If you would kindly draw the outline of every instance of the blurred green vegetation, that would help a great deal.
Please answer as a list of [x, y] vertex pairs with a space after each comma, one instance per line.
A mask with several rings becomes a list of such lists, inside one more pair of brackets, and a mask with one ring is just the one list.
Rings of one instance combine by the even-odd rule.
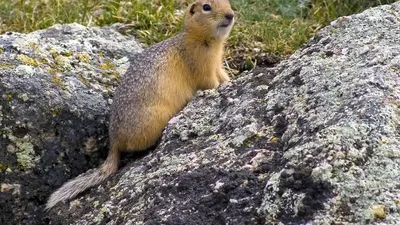
[[[139, 0], [7, 0], [0, 2], [0, 34], [8, 31], [25, 32], [46, 28], [57, 23], [69, 23], [76, 22], [88, 26], [104, 26], [116, 23], [126, 24], [126, 32], [134, 34], [145, 44], [150, 45], [163, 40], [176, 34], [181, 28], [183, 11], [192, 0], [157, 0], [151, 1]], [[325, 26], [338, 17], [357, 13], [374, 6], [395, 2], [395, 0], [281, 0], [230, 0], [237, 16], [236, 22], [228, 43], [229, 47], [227, 53], [228, 59], [250, 60], [262, 53], [282, 57], [292, 53], [313, 36], [317, 30]]]

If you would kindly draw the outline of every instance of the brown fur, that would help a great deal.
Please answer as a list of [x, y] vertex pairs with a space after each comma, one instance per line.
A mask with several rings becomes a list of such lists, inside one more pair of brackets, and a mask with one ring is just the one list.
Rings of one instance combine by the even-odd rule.
[[[222, 67], [223, 51], [225, 41], [233, 24], [233, 20], [229, 21], [229, 16], [233, 17], [233, 13], [228, 0], [198, 0], [189, 6], [185, 14], [183, 31], [176, 36], [159, 43], [134, 56], [130, 66], [115, 93], [114, 102], [111, 108], [110, 125], [109, 129], [110, 147], [108, 157], [102, 166], [93, 172], [76, 178], [68, 182], [50, 196], [46, 208], [50, 209], [60, 201], [65, 201], [74, 197], [88, 188], [98, 184], [118, 170], [120, 151], [136, 151], [145, 150], [156, 142], [161, 136], [162, 132], [169, 120], [187, 104], [197, 90], [202, 90], [216, 88], [222, 83], [229, 80], [229, 77]], [[203, 4], [208, 4], [212, 7], [212, 11], [203, 11]]]

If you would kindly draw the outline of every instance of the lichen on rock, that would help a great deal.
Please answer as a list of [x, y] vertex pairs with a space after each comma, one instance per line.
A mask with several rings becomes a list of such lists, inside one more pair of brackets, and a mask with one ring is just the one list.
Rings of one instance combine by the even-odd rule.
[[[9, 165], [13, 173], [0, 172], [6, 181], [1, 183], [5, 190], [10, 187], [21, 187], [18, 199], [10, 192], [0, 192], [0, 203], [13, 206], [0, 208], [0, 223], [49, 224], [308, 224], [400, 224], [400, 153], [398, 149], [400, 142], [400, 81], [399, 76], [400, 34], [400, 3], [373, 8], [359, 14], [340, 18], [322, 30], [305, 46], [273, 68], [258, 68], [244, 73], [216, 90], [200, 91], [193, 100], [169, 122], [158, 145], [154, 149], [133, 155], [123, 154], [121, 169], [108, 180], [84, 193], [72, 201], [60, 204], [48, 213], [41, 211], [48, 196], [66, 181], [100, 164], [106, 156], [108, 111], [113, 91], [129, 62], [129, 55], [138, 47], [130, 38], [119, 35], [111, 28], [86, 28], [79, 25], [60, 25], [30, 34], [9, 34], [0, 37], [0, 44], [5, 50], [0, 56], [0, 65], [14, 66], [0, 71], [1, 108], [0, 123], [3, 138], [0, 142], [0, 150], [14, 145], [7, 137], [11, 134], [20, 140], [27, 136], [34, 149], [27, 154], [36, 157], [30, 170], [21, 172], [16, 165], [16, 146], [0, 152], [1, 165]], [[30, 75], [22, 79], [16, 69], [23, 63], [15, 60], [16, 54], [10, 46], [16, 46], [24, 54], [38, 62], [38, 67], [23, 67], [17, 70]], [[69, 59], [74, 66], [70, 72], [55, 65], [54, 57], [61, 56]], [[51, 82], [55, 74], [61, 78], [64, 89]], [[84, 153], [85, 144], [96, 150]], [[45, 49], [53, 49], [56, 53], [48, 53]]]
[[12, 149], [17, 148], [17, 150], [11, 151], [15, 153], [18, 164], [21, 169], [26, 170], [32, 169], [35, 165], [37, 160], [38, 160], [38, 156], [36, 156], [34, 150], [34, 146], [31, 142], [31, 139], [29, 135], [25, 135], [24, 137], [20, 138], [15, 137], [11, 134], [10, 133], [7, 137], [15, 147], [11, 145], [7, 147], [7, 149], [14, 148]]
[[[119, 81], [104, 76], [103, 71], [99, 69], [102, 62], [108, 60], [115, 62], [113, 73], [117, 74], [129, 65], [129, 61], [124, 60], [141, 49], [132, 37], [122, 36], [111, 27], [105, 28], [89, 28], [76, 24], [56, 25], [45, 30], [41, 30], [26, 34], [13, 33], [9, 32], [0, 36], [0, 44], [2, 51], [0, 56], [0, 184], [4, 187], [18, 186], [20, 194], [16, 198], [12, 191], [0, 192], [0, 224], [47, 224], [43, 204], [51, 191], [70, 178], [98, 165], [100, 156], [105, 156], [107, 149], [107, 134], [108, 108], [112, 93]], [[100, 141], [88, 159], [83, 152], [85, 142], [89, 137]], [[99, 57], [98, 52], [107, 53]]]

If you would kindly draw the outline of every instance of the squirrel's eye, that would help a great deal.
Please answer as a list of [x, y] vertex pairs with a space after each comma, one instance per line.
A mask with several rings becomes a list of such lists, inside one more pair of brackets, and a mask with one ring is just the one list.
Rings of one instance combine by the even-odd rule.
[[203, 6], [203, 10], [206, 11], [211, 11], [212, 8], [211, 7], [209, 4], [204, 4]]

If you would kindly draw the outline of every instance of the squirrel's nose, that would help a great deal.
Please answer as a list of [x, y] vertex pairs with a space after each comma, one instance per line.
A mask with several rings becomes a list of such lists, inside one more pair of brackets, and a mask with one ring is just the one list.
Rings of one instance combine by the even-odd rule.
[[234, 16], [234, 14], [228, 13], [230, 14], [225, 14], [225, 18], [230, 21], [232, 21]]

